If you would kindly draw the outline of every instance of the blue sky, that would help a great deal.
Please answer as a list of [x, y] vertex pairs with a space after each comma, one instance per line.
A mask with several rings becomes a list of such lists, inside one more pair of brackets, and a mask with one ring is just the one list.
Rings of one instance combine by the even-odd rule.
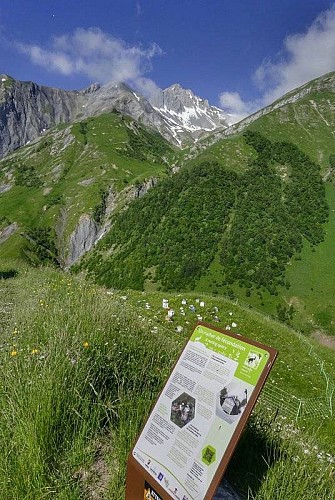
[[67, 89], [82, 88], [95, 81], [105, 82], [122, 80], [146, 95], [177, 82], [214, 104], [223, 107], [239, 117], [251, 112], [307, 81], [335, 69], [335, 0], [82, 0], [2, 0], [0, 7], [0, 73], [7, 73], [20, 80], [32, 80], [38, 83]]

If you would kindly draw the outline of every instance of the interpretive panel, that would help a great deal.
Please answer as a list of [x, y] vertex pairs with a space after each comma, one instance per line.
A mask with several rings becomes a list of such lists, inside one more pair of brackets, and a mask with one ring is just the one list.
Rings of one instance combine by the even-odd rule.
[[[132, 457], [154, 481], [154, 488], [158, 484], [168, 495], [163, 497], [183, 500], [204, 499], [212, 483], [220, 480], [241, 432], [276, 356], [275, 350], [237, 335], [203, 324], [198, 324], [175, 366], [144, 427], [132, 452]], [[160, 495], [153, 490], [159, 499]]]

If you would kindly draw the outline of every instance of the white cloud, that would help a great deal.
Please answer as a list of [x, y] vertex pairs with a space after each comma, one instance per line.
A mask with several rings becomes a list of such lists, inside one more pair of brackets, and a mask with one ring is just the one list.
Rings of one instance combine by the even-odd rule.
[[253, 82], [261, 93], [261, 98], [253, 102], [244, 102], [239, 95], [234, 93], [224, 92], [219, 96], [221, 105], [225, 109], [229, 109], [239, 118], [271, 103], [289, 91], [300, 86], [309, 81], [335, 69], [335, 5], [319, 15], [305, 32], [288, 36], [284, 41], [282, 50], [274, 62], [270, 59], [265, 60], [256, 70], [253, 76]]
[[281, 61], [274, 63], [270, 61], [265, 62], [255, 71], [255, 80], [259, 87], [264, 89], [263, 102], [267, 104], [272, 102], [287, 92], [303, 84], [328, 72], [335, 70], [335, 6], [320, 14], [305, 33], [292, 35], [287, 37], [284, 42], [284, 54]]
[[129, 46], [124, 41], [104, 32], [97, 28], [83, 29], [79, 28], [72, 33], [53, 38], [50, 47], [43, 47], [38, 45], [20, 44], [16, 45], [19, 50], [28, 55], [33, 63], [52, 71], [58, 72], [64, 75], [85, 75], [91, 80], [97, 80], [103, 83], [112, 82], [126, 82], [131, 86], [137, 87], [141, 91], [148, 93], [157, 90], [156, 84], [151, 80], [143, 76], [152, 69], [152, 60], [154, 56], [161, 55], [162, 51], [156, 43], [146, 48], [139, 46]]
[[219, 96], [220, 104], [223, 109], [229, 114], [229, 120], [231, 124], [236, 123], [255, 111], [260, 106], [255, 102], [244, 102], [238, 92], [222, 92]]
[[157, 92], [161, 90], [159, 86], [151, 79], [145, 78], [147, 77], [138, 77], [136, 81], [136, 87], [142, 94], [143, 95], [149, 97], [154, 96]]

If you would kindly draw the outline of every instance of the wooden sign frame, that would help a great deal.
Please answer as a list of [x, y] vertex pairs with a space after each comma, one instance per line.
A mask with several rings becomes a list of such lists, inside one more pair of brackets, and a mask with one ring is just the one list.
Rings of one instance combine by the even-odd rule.
[[[149, 500], [191, 500], [196, 499], [211, 500], [219, 484], [231, 458], [245, 426], [268, 376], [278, 353], [276, 349], [234, 333], [206, 323], [198, 322], [190, 338], [186, 343], [153, 407], [151, 412], [138, 437], [135, 445], [128, 456], [126, 486], [126, 500], [146, 500], [145, 493]], [[236, 424], [227, 445], [205, 492], [192, 495], [189, 491], [180, 493], [175, 490], [167, 491], [167, 487], [163, 487], [162, 474], [150, 467], [150, 459], [146, 462], [138, 451], [138, 445], [144, 442], [145, 432], [156, 413], [158, 404], [164, 396], [166, 389], [170, 384], [177, 367], [182, 363], [189, 351], [201, 335], [208, 343], [206, 349], [216, 357], [219, 363], [219, 357], [226, 359], [228, 363], [237, 363], [236, 371], [248, 373], [255, 378], [258, 369], [257, 378], [250, 395]], [[248, 348], [243, 346], [250, 346], [251, 350], [246, 356], [244, 363], [238, 362], [232, 358], [225, 351], [232, 350], [232, 346], [240, 346], [239, 349], [243, 349], [243, 357]], [[254, 373], [247, 365], [247, 357], [254, 350], [259, 353], [259, 358], [263, 358]], [[230, 425], [225, 424], [227, 429]], [[193, 338], [193, 345], [190, 344]], [[212, 351], [211, 343], [214, 347]], [[244, 382], [245, 387], [248, 382]]]

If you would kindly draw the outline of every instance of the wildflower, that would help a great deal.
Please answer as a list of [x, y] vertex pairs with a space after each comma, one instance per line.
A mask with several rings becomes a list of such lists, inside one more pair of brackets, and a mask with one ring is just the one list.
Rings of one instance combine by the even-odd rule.
[[17, 355], [17, 351], [16, 350], [12, 350], [10, 353], [11, 356], [13, 357]]
[[89, 344], [86, 340], [83, 344], [84, 349], [85, 348], [88, 348], [89, 346]]
[[32, 353], [33, 355], [38, 353], [38, 350], [36, 349], [32, 349], [31, 351], [31, 355]]

